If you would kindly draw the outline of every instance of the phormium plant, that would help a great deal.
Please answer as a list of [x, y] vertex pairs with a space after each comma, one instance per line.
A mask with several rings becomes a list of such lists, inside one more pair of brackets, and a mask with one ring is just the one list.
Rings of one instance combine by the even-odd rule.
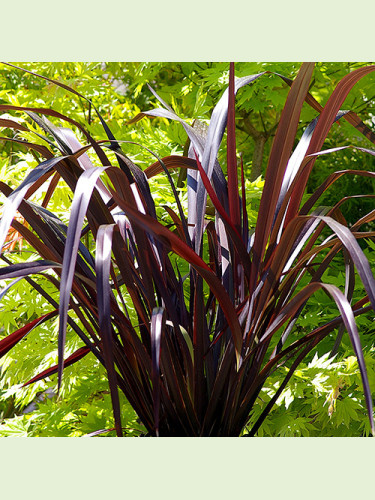
[[[374, 233], [360, 228], [375, 219], [375, 210], [348, 227], [339, 209], [345, 198], [332, 207], [319, 207], [319, 198], [341, 175], [375, 176], [373, 172], [353, 170], [331, 172], [324, 183], [302, 201], [309, 175], [318, 156], [336, 152], [321, 149], [333, 122], [345, 119], [374, 143], [374, 136], [354, 113], [339, 110], [353, 85], [375, 69], [375, 65], [354, 70], [340, 81], [323, 109], [308, 92], [314, 65], [305, 62], [293, 82], [281, 76], [291, 87], [282, 113], [269, 158], [255, 231], [249, 230], [243, 165], [238, 168], [235, 132], [235, 95], [241, 87], [267, 75], [263, 73], [237, 79], [231, 63], [228, 88], [214, 109], [206, 136], [178, 117], [166, 103], [155, 94], [163, 107], [138, 115], [132, 123], [148, 115], [180, 121], [190, 140], [189, 155], [160, 158], [152, 151], [155, 161], [144, 172], [125, 155], [126, 143], [117, 141], [99, 114], [107, 139], [95, 140], [79, 123], [50, 109], [0, 105], [0, 112], [26, 112], [40, 128], [45, 147], [15, 137], [2, 137], [7, 141], [16, 141], [43, 158], [14, 191], [1, 181], [0, 190], [7, 196], [0, 225], [0, 249], [11, 231], [17, 231], [41, 257], [33, 262], [12, 263], [10, 254], [2, 257], [7, 265], [0, 268], [0, 280], [26, 278], [50, 304], [52, 310], [0, 341], [1, 357], [36, 326], [59, 314], [58, 364], [26, 383], [57, 373], [60, 387], [64, 368], [92, 352], [107, 369], [117, 436], [123, 436], [118, 389], [123, 392], [151, 436], [239, 436], [244, 430], [256, 400], [267, 378], [286, 362], [290, 368], [276, 393], [247, 435], [254, 436], [299, 364], [327, 335], [347, 329], [360, 367], [369, 418], [374, 433], [372, 400], [355, 317], [375, 309], [375, 283], [371, 268], [357, 240], [374, 237]], [[293, 329], [309, 297], [321, 288], [337, 304], [337, 317], [301, 336]], [[178, 206], [178, 214], [168, 209], [174, 227], [163, 226], [158, 220], [148, 178], [162, 171], [168, 178]], [[59, 179], [63, 179], [74, 194], [68, 227], [47, 208]], [[342, 253], [346, 276], [345, 291], [321, 281], [325, 271], [338, 253]], [[183, 212], [170, 169], [187, 169], [188, 215]], [[305, 101], [319, 113], [294, 148], [301, 110]], [[67, 328], [72, 328], [82, 341], [82, 348], [64, 360], [64, 347]], [[37, 272], [61, 291], [59, 305], [31, 276]], [[54, 126], [46, 117], [58, 119], [79, 128], [88, 143], [82, 147], [70, 129]], [[351, 305], [356, 270], [366, 291], [362, 299]], [[226, 175], [216, 159], [226, 127]], [[48, 182], [42, 206], [30, 201], [33, 193]], [[27, 128], [8, 118], [0, 118], [0, 126], [19, 131]], [[216, 210], [214, 218], [204, 216], [208, 196]], [[94, 166], [87, 152], [91, 150], [103, 166]], [[189, 263], [189, 272], [182, 277], [180, 263]], [[78, 95], [76, 91], [59, 82], [52, 82]], [[362, 153], [375, 155], [372, 150], [358, 148]], [[110, 164], [115, 155], [118, 166]], [[299, 284], [309, 276], [308, 285]], [[26, 223], [19, 222], [18, 211]]]

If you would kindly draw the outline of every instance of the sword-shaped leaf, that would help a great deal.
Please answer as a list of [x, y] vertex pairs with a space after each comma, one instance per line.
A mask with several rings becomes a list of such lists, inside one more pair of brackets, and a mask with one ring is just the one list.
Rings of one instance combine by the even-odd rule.
[[97, 276], [97, 294], [99, 318], [99, 325], [101, 337], [103, 344], [104, 357], [107, 371], [117, 435], [122, 436], [121, 416], [114, 359], [114, 347], [112, 339], [111, 310], [111, 296], [113, 296], [109, 282], [111, 262], [112, 241], [112, 237], [115, 225], [110, 225], [100, 226], [98, 231], [96, 243], [96, 257], [95, 261]]

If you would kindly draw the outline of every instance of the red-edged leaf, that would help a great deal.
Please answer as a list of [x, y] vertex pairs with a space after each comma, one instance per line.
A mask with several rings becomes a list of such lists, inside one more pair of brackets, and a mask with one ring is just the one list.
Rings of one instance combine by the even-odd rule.
[[57, 310], [46, 314], [34, 320], [1, 340], [0, 341], [0, 357], [4, 356], [7, 352], [11, 349], [23, 338], [33, 329], [41, 324], [57, 315]]
[[[181, 168], [197, 170], [197, 166], [195, 160], [187, 157], [181, 156], [171, 155], [173, 156], [163, 157], [162, 160], [165, 166], [169, 169]], [[159, 174], [164, 171], [162, 164], [158, 161], [157, 161], [145, 169], [144, 172], [146, 174], [147, 178], [151, 178]]]
[[[81, 359], [88, 354], [92, 350], [88, 347], [82, 347], [76, 351], [71, 355], [64, 361], [64, 368], [69, 366], [73, 364]], [[23, 387], [43, 379], [54, 374], [58, 372], [58, 364], [43, 371], [39, 374], [34, 377], [24, 384], [23, 383]]]
[[301, 110], [308, 91], [310, 81], [314, 66], [312, 63], [305, 63], [302, 66], [289, 92], [287, 100], [282, 113], [270, 155], [266, 173], [265, 182], [260, 204], [253, 248], [253, 252], [254, 264], [250, 282], [250, 292], [253, 292], [259, 268], [268, 239], [272, 223], [273, 223], [275, 211], [286, 167], [292, 150], [298, 126]]
[[207, 175], [199, 161], [198, 157], [196, 157], [196, 161], [203, 184], [215, 208], [222, 218], [228, 232], [237, 251], [247, 275], [250, 271], [250, 259], [245, 246], [241, 237], [237, 229], [222, 206], [207, 176]]
[[[328, 100], [319, 118], [318, 123], [313, 133], [306, 156], [321, 150], [322, 146], [340, 108], [345, 99], [352, 88], [361, 78], [375, 70], [375, 65], [356, 69], [347, 75], [340, 81]], [[299, 179], [290, 201], [287, 214], [286, 223], [296, 214], [305, 189], [308, 178], [315, 162], [314, 158], [304, 170]]]
[[235, 123], [235, 104], [234, 81], [234, 63], [230, 63], [230, 69], [228, 95], [228, 108], [227, 131], [227, 164], [228, 186], [229, 210], [231, 219], [238, 232], [240, 232], [240, 205], [237, 167], [236, 148]]
[[43, 162], [30, 172], [24, 181], [10, 195], [5, 202], [3, 209], [3, 215], [0, 222], [0, 254], [10, 226], [18, 208], [28, 190], [40, 177], [53, 168], [56, 164], [64, 159], [64, 156], [47, 160]]

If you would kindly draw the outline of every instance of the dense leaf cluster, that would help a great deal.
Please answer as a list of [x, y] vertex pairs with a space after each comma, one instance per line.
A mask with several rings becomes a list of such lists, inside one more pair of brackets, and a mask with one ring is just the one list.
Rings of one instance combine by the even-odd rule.
[[[233, 68], [218, 64], [84, 65], [41, 65], [43, 79], [5, 67], [2, 76], [6, 99], [0, 106], [4, 138], [1, 191], [7, 196], [0, 228], [6, 266], [0, 269], [2, 279], [17, 279], [2, 301], [2, 327], [6, 336], [1, 340], [3, 417], [10, 417], [17, 405], [26, 406], [38, 397], [38, 410], [7, 420], [2, 434], [37, 435], [79, 435], [93, 429], [116, 427], [117, 434], [146, 433], [150, 435], [338, 435], [368, 433], [373, 422], [371, 396], [372, 360], [363, 350], [354, 317], [369, 337], [372, 331], [370, 311], [375, 305], [375, 284], [370, 263], [361, 247], [366, 239], [372, 249], [372, 190], [366, 190], [375, 182], [370, 162], [353, 164], [352, 158], [375, 156], [367, 141], [374, 141], [368, 117], [341, 110], [347, 95], [359, 78], [364, 82], [350, 105], [368, 103], [370, 66], [338, 67], [338, 85], [330, 98], [333, 65], [292, 65], [237, 64], [235, 80]], [[366, 180], [358, 191], [328, 193], [343, 177]], [[47, 384], [39, 380], [58, 372], [59, 399], [38, 394]], [[308, 175], [321, 158], [333, 159], [321, 178]], [[248, 181], [255, 170], [269, 157], [264, 186], [261, 180]], [[330, 146], [339, 137], [346, 143], [328, 154], [321, 146]], [[350, 162], [345, 174], [339, 170], [337, 157]], [[41, 90], [50, 94], [47, 106], [38, 103]], [[74, 104], [66, 111], [66, 91], [73, 92]], [[344, 325], [350, 333], [351, 345], [341, 342]], [[349, 124], [326, 137], [337, 121]], [[31, 389], [14, 387], [14, 382], [29, 380]], [[330, 350], [344, 356], [344, 361], [328, 359]], [[347, 360], [353, 345], [359, 365]], [[214, 103], [230, 79], [229, 87], [214, 108]], [[324, 358], [310, 360], [317, 347]], [[149, 109], [154, 99], [160, 100], [161, 108]], [[143, 92], [146, 81], [158, 89]], [[311, 121], [301, 136], [300, 122]], [[240, 90], [236, 114], [233, 96]], [[144, 120], [144, 116], [157, 116], [157, 123]], [[236, 149], [245, 151], [238, 163]], [[16, 245], [25, 244], [17, 256]], [[331, 337], [338, 329], [336, 345]], [[347, 431], [350, 421], [359, 423]], [[21, 82], [25, 91], [14, 90]], [[308, 185], [312, 194], [302, 195]], [[279, 75], [287, 68], [289, 77]]]

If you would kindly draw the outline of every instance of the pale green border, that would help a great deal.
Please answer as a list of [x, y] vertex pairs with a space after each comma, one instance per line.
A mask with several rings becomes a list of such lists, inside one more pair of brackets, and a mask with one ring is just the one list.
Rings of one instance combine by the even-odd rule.
[[[299, 499], [334, 498], [356, 498], [372, 490], [374, 441], [367, 439], [344, 438], [212, 439], [78, 439], [50, 438], [18, 439], [1, 439], [0, 491], [2, 497], [20, 499], [107, 499], [111, 498], [183, 500], [246, 498], [254, 497]], [[316, 0], [312, 2], [268, 0], [264, 2], [195, 0], [180, 4], [172, 0], [148, 1], [99, 1], [66, 0], [58, 3], [45, 0], [17, 0], [12, 7], [1, 5], [2, 60], [11, 61], [69, 61], [82, 60], [141, 61], [212, 60], [300, 61], [305, 60], [370, 61], [375, 59], [373, 37], [374, 3], [369, 0], [348, 4], [353, 11], [348, 11], [343, 0]]]
[[203, 438], [187, 439], [182, 438], [148, 439], [136, 438], [118, 439], [114, 438], [100, 439], [39, 438], [21, 439], [1, 439], [2, 462], [1, 467], [1, 494], [3, 498], [21, 499], [90, 500], [128, 499], [141, 500], [149, 499], [178, 500], [228, 500], [238, 497], [246, 499], [257, 498], [267, 499], [280, 498], [311, 500], [336, 498], [345, 499], [362, 498], [363, 493], [373, 491], [373, 441], [368, 439], [281, 438], [277, 439], [260, 438], [248, 439]]
[[351, 2], [347, 0], [315, 0], [309, 3], [298, 0], [269, 0], [261, 1], [237, 0], [194, 0], [178, 3], [174, 0], [131, 0], [66, 0], [57, 3], [50, 0], [17, 0], [17, 2], [2, 2], [1, 11], [1, 59], [23, 61], [78, 61], [82, 60], [99, 61], [229, 61], [296, 61], [307, 60], [330, 61], [371, 61], [374, 57], [374, 0]]

